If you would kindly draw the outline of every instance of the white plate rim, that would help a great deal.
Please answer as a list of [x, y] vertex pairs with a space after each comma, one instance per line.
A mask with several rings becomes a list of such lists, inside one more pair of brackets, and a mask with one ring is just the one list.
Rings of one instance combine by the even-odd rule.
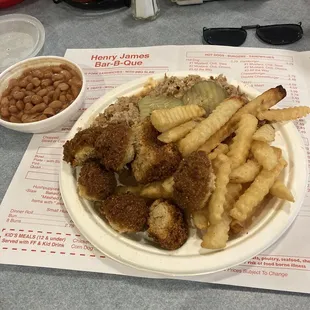
[[[110, 229], [103, 230], [98, 216], [88, 208], [84, 204], [79, 198], [76, 189], [76, 183], [70, 166], [62, 160], [59, 180], [62, 197], [67, 210], [71, 218], [83, 236], [101, 252], [107, 256], [123, 264], [137, 269], [170, 276], [192, 276], [212, 273], [224, 270], [240, 264], [262, 252], [273, 244], [284, 234], [294, 221], [302, 205], [307, 185], [307, 163], [302, 140], [293, 123], [287, 123], [280, 126], [282, 134], [294, 142], [294, 152], [290, 152], [290, 161], [294, 163], [293, 173], [299, 183], [294, 192], [296, 199], [295, 203], [277, 202], [269, 217], [269, 225], [261, 224], [254, 230], [260, 234], [253, 233], [240, 244], [238, 240], [230, 247], [222, 251], [213, 251], [206, 256], [201, 255], [190, 258], [178, 255], [178, 250], [169, 252], [162, 250], [161, 253], [145, 252], [138, 243], [134, 246], [123, 236]], [[96, 101], [78, 120], [70, 132], [68, 138], [73, 137], [77, 130], [87, 126], [98, 112], [106, 107], [118, 97], [136, 92], [145, 84], [149, 77], [143, 77], [117, 87]], [[189, 71], [166, 72], [166, 76], [176, 76], [183, 77], [193, 73], [208, 78], [211, 74]], [[253, 96], [261, 94], [247, 85], [228, 79], [229, 83], [233, 85], [239, 85], [241, 89]], [[158, 74], [151, 76], [155, 80], [163, 78], [163, 74]]]

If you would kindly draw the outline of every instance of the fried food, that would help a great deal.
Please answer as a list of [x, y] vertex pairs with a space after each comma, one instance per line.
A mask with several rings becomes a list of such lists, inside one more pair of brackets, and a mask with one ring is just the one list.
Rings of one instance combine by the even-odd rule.
[[98, 127], [91, 127], [77, 132], [71, 140], [66, 141], [63, 147], [63, 160], [69, 163], [74, 167], [83, 165], [88, 159], [96, 158], [95, 145], [96, 140], [102, 132], [102, 128]]
[[138, 182], [144, 184], [151, 183], [155, 181], [159, 181], [169, 177], [175, 172], [182, 158], [177, 148], [173, 143], [165, 144], [157, 139], [158, 132], [152, 125], [148, 117], [135, 128], [136, 142], [136, 157], [132, 164], [132, 170], [134, 176]]
[[166, 131], [158, 136], [158, 139], [163, 142], [166, 143], [175, 142], [181, 139], [189, 133], [189, 132], [199, 123], [193, 120], [192, 120], [185, 123]]
[[264, 142], [258, 141], [253, 141], [251, 148], [251, 151], [253, 155], [256, 160], [263, 168], [267, 170], [271, 170], [277, 165], [278, 161], [278, 157], [276, 153], [272, 147], [268, 144]]
[[149, 208], [143, 198], [131, 193], [126, 193], [124, 194], [115, 194], [110, 196], [103, 202], [99, 208], [99, 213], [105, 217], [113, 229], [121, 233], [138, 232], [145, 230], [149, 213]]
[[[225, 212], [225, 216], [228, 216], [230, 219], [230, 231], [227, 233], [237, 233], [241, 232], [241, 227], [243, 231], [243, 225], [242, 227], [238, 225], [240, 223], [234, 219], [231, 219], [230, 215], [229, 214], [230, 211], [233, 207], [236, 201], [239, 197], [243, 189], [241, 184], [232, 183], [228, 183], [227, 188], [226, 201], [224, 207]], [[222, 240], [224, 237], [226, 241], [226, 233], [222, 235]]]
[[247, 162], [237, 168], [233, 170], [232, 171], [229, 177], [230, 177], [230, 182], [235, 183], [245, 183], [252, 182], [258, 174], [260, 171], [261, 167], [256, 160], [251, 160], [250, 158]]
[[147, 198], [156, 199], [165, 198], [167, 199], [172, 197], [173, 187], [174, 182], [172, 176], [164, 181], [163, 182], [159, 181], [148, 184], [143, 187], [140, 193], [141, 196]]
[[208, 156], [211, 161], [215, 159], [216, 159], [219, 154], [227, 154], [229, 150], [229, 148], [227, 144], [220, 143], [217, 148], [212, 151]]
[[272, 88], [263, 93], [264, 97], [264, 100], [258, 109], [262, 111], [270, 109], [271, 107], [275, 105], [280, 101], [286, 97], [287, 93], [285, 89], [284, 89], [282, 85], [280, 85], [275, 88]]
[[215, 133], [224, 125], [225, 125], [237, 110], [241, 108], [245, 103], [238, 97], [234, 97], [227, 99], [217, 106], [215, 110], [204, 120], [199, 123], [196, 127], [179, 142], [179, 149], [183, 156], [184, 157], [195, 151], [200, 147]]
[[222, 216], [222, 220], [218, 223], [214, 225], [210, 225], [207, 229], [207, 232], [204, 234], [203, 239], [201, 245], [203, 248], [214, 249], [218, 249], [225, 248], [229, 237], [229, 233], [228, 235], [230, 229], [231, 217], [225, 212]]
[[215, 173], [216, 178], [215, 183], [215, 189], [212, 194], [209, 201], [208, 206], [208, 212], [209, 222], [212, 224], [217, 224], [221, 222], [224, 211], [224, 206], [226, 199], [227, 189], [227, 185], [229, 182], [229, 177], [231, 170], [231, 161], [226, 155], [220, 154], [216, 159], [221, 162], [219, 163]]
[[167, 199], [172, 197], [173, 188], [174, 182], [173, 177], [170, 177], [166, 179], [167, 180], [153, 182], [145, 185], [129, 186], [118, 186], [116, 190], [117, 193], [133, 193], [145, 198], [154, 199], [166, 198]]
[[125, 165], [133, 160], [135, 154], [134, 147], [134, 137], [132, 129], [125, 123], [118, 124], [110, 124], [106, 127], [102, 129], [102, 132], [95, 142], [95, 147], [97, 155], [103, 165], [109, 170], [115, 171], [119, 171], [124, 168]]
[[258, 121], [255, 116], [249, 114], [245, 114], [240, 117], [240, 120], [237, 127], [236, 134], [231, 145], [230, 144], [230, 149], [227, 155], [231, 161], [231, 168], [234, 169], [245, 163], [249, 153], [251, 146], [252, 139], [253, 135], [256, 130]]
[[310, 113], [310, 107], [304, 106], [298, 106], [300, 107], [295, 107], [280, 109], [276, 109], [272, 110], [262, 111], [257, 114], [258, 119], [260, 120], [264, 120], [276, 122], [286, 121], [293, 120], [304, 117]]
[[279, 87], [269, 89], [265, 92], [248, 103], [238, 110], [236, 114], [221, 128], [216, 132], [208, 139], [205, 142], [200, 149], [208, 153], [209, 153], [234, 132], [236, 126], [240, 119], [241, 115], [246, 114], [251, 114], [256, 116], [259, 108], [264, 104], [272, 106], [276, 104], [286, 96], [286, 90], [281, 86], [277, 86]]
[[257, 129], [253, 136], [253, 140], [260, 141], [268, 143], [273, 142], [275, 138], [275, 130], [273, 126], [269, 124], [266, 124]]
[[227, 185], [227, 192], [225, 198], [224, 210], [226, 211], [230, 211], [233, 207], [233, 206], [237, 199], [239, 197], [242, 190], [242, 186], [241, 184], [229, 183]]
[[204, 116], [206, 112], [203, 108], [197, 105], [186, 105], [182, 106], [178, 106], [173, 108], [167, 109], [162, 109], [156, 110], [151, 113], [151, 121], [153, 126], [160, 132], [164, 132], [175, 127], [191, 120], [198, 117]]
[[155, 201], [151, 206], [148, 221], [148, 233], [151, 238], [163, 248], [169, 250], [175, 250], [181, 247], [186, 241], [189, 235], [188, 226], [183, 214], [179, 208], [167, 201], [159, 199]]
[[218, 146], [219, 144], [232, 135], [238, 122], [234, 119], [233, 121], [233, 116], [228, 122], [217, 131], [208, 139], [206, 141], [198, 150], [203, 151], [208, 154]]
[[78, 192], [81, 197], [91, 201], [99, 201], [105, 199], [113, 193], [115, 189], [117, 184], [115, 176], [113, 172], [108, 171], [102, 166], [96, 162], [87, 162], [82, 166], [78, 180]]
[[169, 193], [170, 196], [172, 196], [174, 184], [175, 182], [174, 183], [174, 178], [172, 177], [170, 177], [166, 179], [162, 182], [162, 185], [163, 189], [167, 192], [165, 193]]
[[239, 234], [243, 232], [247, 226], [247, 223], [245, 222], [241, 222], [234, 219], [233, 218], [230, 224], [230, 233], [235, 235]]
[[177, 170], [173, 176], [174, 180], [173, 193], [173, 198], [177, 204], [179, 206], [184, 209], [188, 209], [190, 211], [198, 210], [205, 207], [206, 203], [213, 191], [215, 184], [214, 185], [215, 178], [211, 163], [206, 153], [199, 151], [193, 153], [186, 158], [182, 160]]
[[210, 249], [218, 249], [225, 248], [227, 242], [229, 238], [230, 225], [232, 220], [229, 214], [229, 212], [232, 208], [235, 202], [239, 196], [242, 190], [241, 184], [227, 183], [227, 192], [225, 198], [224, 211], [222, 216], [222, 220], [219, 223], [211, 225], [205, 228], [207, 231], [203, 237], [203, 241], [201, 245], [202, 247]]
[[230, 214], [233, 218], [241, 222], [246, 221], [248, 217], [268, 193], [270, 189], [273, 185], [276, 179], [287, 164], [285, 160], [282, 157], [279, 162], [274, 169], [268, 171], [264, 169], [260, 172], [253, 182], [245, 192], [243, 195], [241, 195], [231, 211]]
[[207, 229], [209, 225], [208, 218], [208, 209], [206, 206], [205, 208], [198, 210], [194, 211], [192, 214], [193, 221], [196, 228], [203, 230], [205, 230]]
[[293, 202], [295, 201], [293, 196], [290, 190], [286, 187], [284, 183], [279, 180], [276, 180], [270, 190], [270, 194], [281, 199]]
[[275, 153], [278, 159], [279, 160], [282, 156], [282, 150], [281, 149], [277, 147], [271, 146]]

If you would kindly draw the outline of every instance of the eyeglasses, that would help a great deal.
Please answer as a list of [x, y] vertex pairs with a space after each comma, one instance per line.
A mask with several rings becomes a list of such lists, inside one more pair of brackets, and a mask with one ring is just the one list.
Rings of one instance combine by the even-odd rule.
[[266, 43], [274, 45], [281, 45], [290, 44], [295, 42], [301, 39], [303, 35], [302, 23], [301, 22], [297, 24], [280, 24], [263, 26], [257, 25], [242, 26], [241, 28], [203, 28], [203, 37], [205, 41], [209, 44], [214, 45], [219, 45], [238, 46], [242, 45], [245, 41], [247, 36], [247, 29], [256, 29], [256, 34], [259, 39]]
[[129, 7], [131, 2], [131, 0], [53, 0], [53, 2], [57, 4], [61, 2], [65, 2], [74, 7], [85, 9], [93, 10], [100, 9], [105, 9], [120, 8], [125, 6]]

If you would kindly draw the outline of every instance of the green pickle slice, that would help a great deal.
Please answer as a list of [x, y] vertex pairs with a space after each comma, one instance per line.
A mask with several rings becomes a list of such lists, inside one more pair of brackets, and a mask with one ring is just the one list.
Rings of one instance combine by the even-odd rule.
[[216, 83], [212, 81], [202, 81], [192, 86], [192, 88], [187, 91], [184, 95], [182, 99], [185, 104], [196, 104], [202, 106], [206, 111], [208, 116], [222, 101], [228, 97], [226, 90]]
[[183, 105], [183, 101], [174, 97], [160, 96], [155, 97], [147, 96], [139, 100], [138, 105], [141, 119], [142, 119], [150, 115], [152, 111], [160, 109], [164, 109], [171, 108], [178, 106]]

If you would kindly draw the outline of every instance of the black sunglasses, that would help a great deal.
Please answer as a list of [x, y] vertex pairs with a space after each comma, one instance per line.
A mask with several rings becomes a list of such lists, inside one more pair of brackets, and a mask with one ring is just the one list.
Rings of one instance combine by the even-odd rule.
[[290, 44], [295, 42], [301, 39], [303, 35], [302, 23], [297, 24], [285, 24], [269, 25], [265, 26], [255, 25], [243, 26], [240, 28], [203, 28], [203, 37], [205, 41], [209, 44], [214, 45], [219, 45], [238, 46], [242, 45], [245, 41], [247, 36], [247, 29], [256, 29], [256, 36], [264, 42], [274, 45], [281, 45]]
[[125, 6], [130, 7], [131, 1], [132, 0], [53, 0], [53, 2], [57, 4], [61, 2], [65, 2], [74, 7], [82, 9], [96, 10], [99, 9], [109, 9], [120, 8]]

